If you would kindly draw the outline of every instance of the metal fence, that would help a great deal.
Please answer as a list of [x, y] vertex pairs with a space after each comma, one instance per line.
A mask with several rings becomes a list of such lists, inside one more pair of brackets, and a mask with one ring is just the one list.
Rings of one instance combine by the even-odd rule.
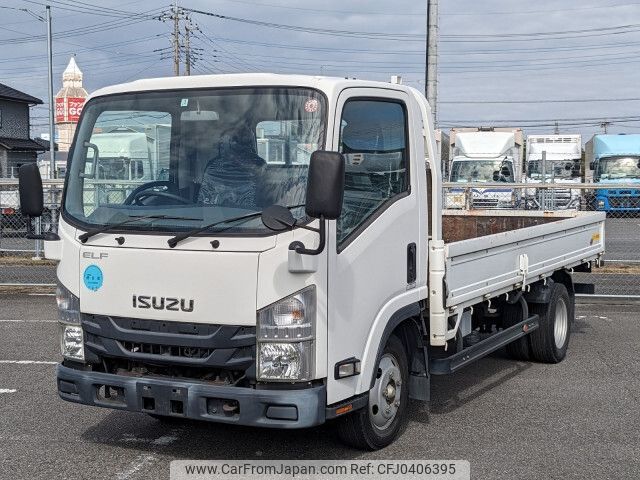
[[[526, 183], [516, 184], [494, 183], [445, 183], [443, 190], [443, 208], [452, 211], [478, 210], [499, 212], [516, 210], [543, 211], [563, 211], [570, 216], [574, 211], [608, 210], [605, 230], [606, 246], [605, 265], [590, 274], [575, 273], [576, 281], [595, 284], [595, 294], [606, 295], [625, 295], [640, 296], [640, 185], [636, 184], [538, 184]], [[18, 182], [14, 179], [0, 179], [0, 285], [42, 285], [55, 283], [55, 263], [43, 259], [42, 242], [25, 239], [28, 225], [19, 212]], [[56, 231], [63, 180], [43, 180], [45, 195], [45, 215], [33, 224], [34, 231]]]

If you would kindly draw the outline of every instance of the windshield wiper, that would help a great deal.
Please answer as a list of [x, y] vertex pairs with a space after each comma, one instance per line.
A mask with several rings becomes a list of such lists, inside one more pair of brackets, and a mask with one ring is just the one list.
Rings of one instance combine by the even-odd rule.
[[[174, 248], [178, 243], [188, 238], [208, 230], [216, 226], [256, 218], [261, 216], [263, 212], [261, 211], [256, 211], [241, 216], [233, 217], [218, 221], [198, 228], [175, 236], [169, 239], [167, 242], [170, 248]], [[303, 203], [299, 205], [287, 206], [286, 209], [293, 209], [305, 206]]]
[[199, 221], [200, 219], [193, 218], [173, 217], [165, 215], [161, 215], [153, 214], [154, 215], [136, 216], [128, 216], [128, 219], [121, 222], [96, 228], [88, 231], [79, 236], [78, 238], [82, 243], [86, 243], [87, 240], [93, 236], [120, 228], [122, 226], [142, 220], [147, 219], [162, 219], [185, 220]]

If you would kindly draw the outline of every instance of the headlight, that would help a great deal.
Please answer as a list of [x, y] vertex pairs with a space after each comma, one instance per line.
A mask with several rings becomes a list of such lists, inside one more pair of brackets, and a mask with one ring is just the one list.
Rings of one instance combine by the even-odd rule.
[[67, 289], [59, 283], [56, 293], [60, 325], [60, 339], [61, 353], [64, 357], [69, 359], [83, 361], [84, 357], [83, 332], [80, 323], [80, 313], [79, 298], [74, 295]]
[[314, 374], [315, 351], [315, 343], [316, 303], [315, 286], [310, 286], [257, 312], [258, 331], [257, 346], [258, 379], [272, 381], [303, 381], [310, 380]]
[[74, 295], [62, 285], [59, 283], [56, 291], [56, 299], [58, 307], [59, 321], [63, 323], [74, 324], [80, 324], [79, 298]]
[[61, 352], [64, 357], [74, 360], [84, 361], [83, 331], [81, 326], [60, 324]]

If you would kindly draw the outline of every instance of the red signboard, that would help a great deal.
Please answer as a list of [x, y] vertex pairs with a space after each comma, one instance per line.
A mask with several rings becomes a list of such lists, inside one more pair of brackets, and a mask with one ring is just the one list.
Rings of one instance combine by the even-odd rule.
[[85, 100], [84, 98], [77, 98], [70, 97], [66, 98], [56, 98], [56, 107], [55, 111], [56, 123], [67, 122], [77, 122], [80, 116]]

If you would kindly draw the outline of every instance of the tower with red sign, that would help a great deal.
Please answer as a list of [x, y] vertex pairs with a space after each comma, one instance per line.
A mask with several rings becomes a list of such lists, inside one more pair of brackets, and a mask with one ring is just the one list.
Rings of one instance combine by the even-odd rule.
[[83, 75], [75, 60], [75, 55], [70, 60], [68, 65], [64, 71], [62, 77], [62, 87], [55, 97], [55, 110], [56, 128], [58, 148], [59, 152], [67, 152], [73, 139], [78, 120], [88, 94], [82, 85]]

